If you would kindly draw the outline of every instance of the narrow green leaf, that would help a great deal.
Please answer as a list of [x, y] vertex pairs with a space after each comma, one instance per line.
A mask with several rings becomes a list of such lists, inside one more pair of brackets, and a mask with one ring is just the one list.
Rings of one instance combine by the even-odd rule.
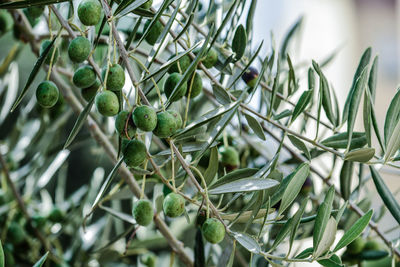
[[219, 258], [217, 266], [224, 266], [231, 267], [233, 264], [233, 260], [235, 257], [236, 242], [230, 242], [224, 249], [220, 257]]
[[253, 29], [253, 20], [255, 12], [257, 5], [257, 0], [252, 0], [249, 8], [248, 11], [246, 19], [246, 27], [247, 37], [251, 40]]
[[285, 255], [289, 255], [294, 241], [297, 233], [298, 226], [299, 226], [306, 207], [309, 197], [308, 197], [304, 199], [303, 199], [298, 210], [297, 211], [294, 215], [293, 218], [293, 226], [291, 230], [289, 242], [289, 250], [287, 254]]
[[114, 16], [116, 16], [121, 13], [121, 16], [125, 16], [124, 15], [129, 13], [135, 9], [139, 7], [143, 4], [147, 2], [149, 0], [122, 0], [120, 4], [119, 4], [117, 8], [114, 12]]
[[281, 72], [280, 65], [280, 61], [278, 61], [277, 66], [277, 71], [275, 76], [273, 85], [272, 89], [270, 102], [270, 106], [268, 109], [267, 117], [268, 116], [269, 118], [272, 114], [274, 107], [275, 107], [276, 95], [278, 91], [279, 84], [280, 70]]
[[281, 60], [283, 60], [287, 53], [287, 49], [291, 40], [296, 32], [300, 29], [300, 25], [301, 26], [303, 21], [303, 17], [300, 17], [295, 23], [289, 30], [285, 37], [280, 50], [281, 56]]
[[331, 186], [328, 191], [326, 195], [324, 200], [318, 209], [317, 214], [315, 221], [314, 227], [313, 242], [314, 251], [316, 250], [321, 240], [323, 234], [326, 228], [326, 226], [330, 217], [335, 191], [335, 187]]
[[202, 58], [205, 51], [206, 51], [208, 43], [209, 43], [211, 35], [213, 31], [214, 27], [212, 26], [200, 50], [200, 51], [196, 57], [189, 66], [178, 83], [176, 85], [168, 99], [166, 103], [166, 107], [167, 107], [172, 103], [171, 101], [175, 96], [178, 92], [180, 87], [188, 81], [194, 71], [197, 67], [198, 64]]
[[365, 214], [355, 222], [351, 228], [347, 231], [346, 231], [333, 250], [333, 252], [335, 252], [348, 245], [360, 235], [368, 225], [370, 220], [371, 220], [373, 212], [371, 209], [370, 211]]
[[387, 145], [385, 154], [384, 159], [385, 163], [391, 160], [393, 156], [395, 156], [397, 152], [400, 148], [400, 137], [399, 139], [400, 133], [400, 117], [399, 120], [397, 122], [396, 126], [393, 131]]
[[322, 265], [322, 266], [329, 267], [342, 267], [344, 266], [341, 261], [340, 257], [335, 254], [334, 254], [328, 259], [318, 260], [318, 263]]
[[297, 91], [298, 87], [297, 81], [296, 78], [295, 71], [293, 66], [292, 61], [288, 53], [287, 55], [287, 60], [289, 68], [288, 85], [288, 96], [290, 96], [295, 92]]
[[59, 35], [59, 33], [51, 42], [42, 53], [37, 60], [32, 70], [24, 87], [22, 91], [18, 97], [15, 101], [11, 109], [12, 113], [20, 103], [25, 95], [26, 95], [30, 86], [34, 80], [40, 69], [42, 65], [49, 53]]
[[46, 252], [33, 266], [34, 267], [41, 267], [44, 263], [46, 260], [49, 253], [50, 252]]
[[346, 201], [341, 207], [338, 211], [336, 215], [335, 220], [337, 221], [338, 225], [344, 212], [348, 205], [348, 200], [346, 200]]
[[253, 168], [245, 168], [241, 169], [235, 170], [225, 175], [217, 180], [212, 184], [209, 187], [209, 189], [215, 188], [219, 186], [227, 183], [230, 182], [244, 178], [252, 177], [254, 175], [259, 171], [259, 169]]
[[374, 260], [378, 260], [386, 257], [390, 254], [387, 251], [383, 250], [368, 250], [366, 251], [362, 251], [359, 256], [359, 259], [369, 261]]
[[68, 137], [64, 146], [64, 149], [68, 147], [73, 141], [86, 121], [86, 117], [87, 118], [94, 103], [95, 99], [95, 97], [93, 97], [87, 104], [86, 106], [79, 115]]
[[214, 147], [210, 149], [210, 152], [209, 163], [208, 167], [204, 173], [204, 178], [206, 182], [207, 185], [210, 185], [214, 179], [217, 173], [218, 169], [218, 148], [216, 147]]
[[310, 167], [308, 163], [301, 163], [303, 164], [299, 165], [293, 173], [294, 173], [293, 177], [290, 181], [284, 192], [278, 214], [282, 214], [290, 205], [294, 200], [300, 192], [301, 188], [309, 174], [310, 170]]
[[[325, 146], [337, 149], [343, 149], [347, 148], [348, 144], [348, 133], [346, 132], [342, 132], [344, 133], [339, 133], [327, 138], [322, 141], [321, 140], [321, 144], [325, 145]], [[353, 149], [360, 148], [366, 145], [367, 143], [366, 137], [364, 132], [353, 132], [352, 135], [350, 149]]]
[[341, 169], [340, 176], [340, 191], [342, 196], [344, 200], [348, 200], [350, 196], [351, 190], [352, 175], [353, 173], [354, 165], [352, 161], [344, 161], [344, 162]]
[[370, 71], [368, 85], [369, 90], [371, 94], [372, 102], [373, 103], [375, 102], [376, 88], [378, 72], [378, 56], [375, 56]]
[[291, 120], [291, 123], [296, 120], [296, 119], [299, 115], [303, 113], [304, 109], [305, 110], [312, 99], [313, 94], [313, 90], [312, 89], [310, 90], [304, 91], [300, 97], [295, 107], [294, 108]]
[[240, 60], [243, 55], [244, 55], [247, 43], [247, 38], [246, 31], [242, 24], [241, 24], [237, 27], [232, 43], [232, 49], [235, 54], [235, 61], [236, 61]]
[[310, 67], [308, 70], [308, 87], [309, 91], [313, 90], [315, 87], [315, 74], [314, 70]]
[[391, 102], [387, 111], [385, 120], [384, 129], [384, 135], [385, 145], [387, 145], [395, 127], [400, 117], [400, 89], [398, 89], [397, 92], [391, 101]]
[[252, 237], [249, 235], [244, 233], [232, 232], [233, 236], [237, 241], [240, 244], [246, 249], [250, 252], [255, 254], [259, 254], [261, 252], [261, 248], [257, 241]]
[[245, 113], [244, 114], [246, 119], [249, 126], [260, 139], [265, 140], [266, 140], [263, 129], [259, 122], [253, 117]]
[[357, 69], [353, 78], [352, 86], [351, 87], [346, 99], [343, 111], [342, 118], [342, 124], [344, 124], [348, 119], [350, 104], [351, 101], [353, 97], [353, 92], [354, 92], [357, 80], [360, 78], [363, 71], [369, 63], [371, 55], [371, 49], [370, 47], [366, 49], [361, 58]]
[[276, 120], [280, 120], [284, 118], [288, 117], [292, 115], [292, 111], [288, 109], [286, 109], [284, 110], [278, 114], [274, 115], [273, 114], [273, 119]]
[[303, 141], [302, 141], [296, 137], [292, 135], [288, 135], [288, 137], [292, 144], [301, 151], [302, 151], [307, 158], [307, 159], [311, 160], [311, 156], [306, 145], [305, 145]]
[[91, 210], [87, 216], [86, 217], [91, 214], [98, 205], [102, 197], [107, 189], [110, 185], [113, 179], [116, 175], [119, 168], [123, 161], [123, 158], [121, 158], [114, 167], [102, 185], [98, 193], [97, 194], [95, 199], [92, 205]]
[[277, 235], [270, 249], [270, 251], [272, 251], [283, 241], [293, 228], [294, 226], [294, 221], [292, 216], [280, 230]]
[[314, 250], [311, 246], [310, 248], [307, 248], [305, 249], [296, 256], [295, 259], [305, 259], [312, 255], [312, 254]]
[[368, 147], [371, 147], [371, 127], [372, 123], [371, 114], [371, 109], [372, 103], [371, 103], [368, 90], [365, 90], [364, 94], [363, 109], [363, 123], [365, 131]]
[[[300, 219], [300, 222], [301, 224], [311, 222], [315, 220], [316, 218], [316, 213], [315, 215], [307, 216]], [[278, 221], [272, 222], [273, 224], [280, 225], [284, 224], [288, 221], [286, 220], [282, 220]], [[336, 210], [332, 210], [330, 215], [332, 216], [336, 215], [341, 211]]]
[[5, 265], [5, 259], [2, 243], [0, 239], [0, 267], [4, 267]]
[[270, 179], [259, 179], [249, 178], [245, 178], [243, 179], [238, 180], [228, 183], [224, 184], [220, 186], [214, 188], [208, 191], [208, 193], [212, 195], [215, 194], [235, 193], [238, 192], [249, 192], [263, 190], [271, 188], [276, 186], [280, 183], [278, 181]]
[[205, 267], [206, 265], [205, 257], [204, 244], [202, 233], [200, 228], [196, 230], [195, 240], [194, 249], [194, 266], [197, 267]]
[[216, 99], [220, 104], [224, 105], [228, 104], [232, 102], [228, 93], [225, 89], [216, 84], [214, 84], [212, 85], [213, 93]]
[[136, 224], [136, 222], [132, 216], [132, 215], [117, 211], [117, 210], [104, 206], [100, 205], [100, 208], [111, 214], [113, 216], [123, 221], [127, 222], [131, 224]]
[[185, 127], [182, 131], [178, 132], [176, 136], [174, 137], [180, 136], [189, 131], [198, 128], [208, 122], [215, 118], [220, 116], [230, 111], [236, 107], [238, 102], [234, 102], [220, 107], [209, 112], [203, 115]]
[[23, 1], [18, 1], [2, 3], [0, 5], [0, 9], [16, 9], [25, 8], [33, 6], [49, 5], [52, 4], [60, 3], [70, 1], [68, 0], [21, 0]]
[[379, 194], [387, 208], [395, 219], [400, 225], [400, 206], [398, 202], [393, 195], [383, 180], [380, 175], [375, 169], [373, 166], [369, 166], [370, 168], [371, 175], [374, 182], [376, 188]]
[[352, 150], [349, 152], [345, 154], [344, 160], [350, 161], [363, 162], [367, 162], [371, 159], [372, 159], [375, 153], [375, 149], [373, 148], [360, 148], [358, 149]]
[[285, 194], [286, 189], [293, 178], [295, 174], [295, 172], [293, 172], [287, 176], [282, 180], [280, 185], [276, 191], [274, 193], [271, 198], [271, 206], [273, 206], [277, 203], [282, 199], [284, 192]]
[[147, 69], [149, 69], [156, 58], [156, 57], [161, 49], [163, 43], [167, 37], [168, 34], [175, 19], [180, 8], [181, 1], [177, 1], [176, 7], [174, 11], [171, 15], [158, 38], [156, 42], [153, 46], [150, 52], [148, 57], [147, 57], [145, 65]]
[[185, 12], [190, 15], [189, 16], [184, 26], [178, 35], [174, 38], [173, 42], [175, 42], [181, 38], [189, 28], [192, 24], [195, 16], [196, 15], [196, 11], [199, 1], [200, 0], [190, 1], [190, 5], [187, 10]]
[[317, 248], [316, 248], [314, 253], [314, 257], [317, 258], [322, 255], [329, 250], [333, 243], [334, 243], [337, 229], [337, 225], [336, 220], [332, 217], [331, 216], [326, 225], [325, 231], [324, 231], [321, 239], [319, 243]]

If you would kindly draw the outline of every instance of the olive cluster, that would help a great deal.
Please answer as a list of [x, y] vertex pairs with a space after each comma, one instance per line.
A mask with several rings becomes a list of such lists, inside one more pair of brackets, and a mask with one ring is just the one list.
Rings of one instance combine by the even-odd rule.
[[347, 262], [349, 266], [352, 265], [359, 264], [363, 260], [376, 260], [384, 257], [388, 255], [384, 248], [384, 245], [378, 241], [373, 239], [366, 239], [361, 236], [350, 243], [347, 247], [342, 257], [343, 261]]

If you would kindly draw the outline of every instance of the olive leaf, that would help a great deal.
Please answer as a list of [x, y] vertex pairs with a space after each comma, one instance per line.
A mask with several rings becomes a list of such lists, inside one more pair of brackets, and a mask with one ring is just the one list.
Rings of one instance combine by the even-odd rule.
[[[344, 149], [348, 147], [348, 133], [346, 132], [342, 132], [344, 133], [339, 133], [325, 139], [321, 141], [321, 144], [325, 145], [325, 146], [337, 149]], [[351, 140], [350, 149], [355, 149], [360, 148], [366, 145], [367, 141], [366, 136], [364, 132], [354, 132], [353, 131]]]
[[100, 208], [109, 213], [113, 216], [121, 220], [129, 223], [130, 224], [136, 224], [136, 221], [133, 219], [132, 215], [117, 211], [117, 210], [107, 207], [100, 205]]
[[307, 107], [310, 102], [311, 102], [313, 94], [313, 90], [311, 89], [303, 92], [294, 108], [291, 119], [291, 123], [293, 123], [300, 114], [302, 114]]
[[289, 206], [294, 200], [300, 192], [301, 188], [309, 174], [310, 170], [310, 167], [308, 163], [301, 163], [303, 164], [299, 165], [293, 173], [293, 177], [288, 184], [283, 194], [281, 204], [278, 213], [279, 215], [283, 213]]
[[235, 240], [251, 253], [257, 254], [261, 252], [261, 248], [259, 244], [254, 238], [247, 234], [243, 233], [236, 232], [232, 232], [232, 234]]
[[41, 267], [44, 263], [46, 260], [49, 253], [48, 251], [32, 266], [35, 267]]
[[265, 140], [266, 140], [264, 133], [264, 131], [262, 127], [258, 121], [253, 117], [249, 115], [246, 113], [244, 113], [246, 119], [249, 126], [260, 139]]
[[348, 200], [350, 196], [351, 190], [351, 184], [352, 176], [354, 168], [354, 165], [352, 161], [344, 161], [344, 162], [341, 169], [340, 176], [340, 191], [343, 198], [343, 199]]
[[228, 93], [225, 89], [216, 84], [214, 84], [212, 85], [213, 93], [216, 99], [220, 104], [224, 105], [228, 104], [232, 102]]
[[204, 243], [202, 234], [201, 229], [197, 229], [196, 231], [194, 249], [194, 266], [199, 267], [206, 267], [205, 258]]
[[317, 247], [314, 251], [314, 257], [317, 258], [322, 255], [330, 249], [335, 240], [337, 228], [337, 224], [335, 219], [331, 216], [326, 225], [325, 230]]
[[280, 183], [278, 181], [270, 179], [244, 178], [245, 179], [241, 179], [226, 183], [217, 187], [214, 187], [207, 192], [212, 195], [215, 194], [235, 193], [238, 192], [249, 192], [263, 190], [268, 189], [276, 186]]
[[338, 242], [333, 250], [333, 252], [335, 252], [351, 243], [354, 240], [360, 235], [367, 226], [372, 216], [373, 212], [371, 209], [370, 211], [365, 214], [355, 222], [351, 228], [345, 232], [341, 239]]
[[2, 242], [0, 239], [0, 267], [4, 267], [5, 265], [5, 261], [4, 252], [2, 244]]
[[375, 149], [373, 148], [358, 148], [360, 149], [355, 149], [345, 154], [344, 159], [345, 160], [350, 161], [363, 162], [367, 162], [371, 159], [372, 159], [375, 154]]
[[204, 173], [204, 178], [206, 182], [207, 185], [210, 185], [214, 179], [218, 171], [218, 149], [215, 147], [214, 147], [210, 149], [210, 152], [209, 163], [208, 167]]
[[1, 3], [0, 5], [0, 9], [16, 9], [25, 8], [33, 6], [38, 6], [47, 5], [65, 2], [70, 1], [68, 0], [21, 0], [23, 1], [18, 1]]
[[372, 178], [376, 188], [386, 207], [399, 224], [400, 224], [400, 206], [398, 202], [393, 195], [383, 180], [378, 172], [373, 166], [369, 166]]
[[321, 205], [319, 206], [316, 217], [314, 227], [313, 242], [314, 252], [316, 251], [324, 233], [331, 213], [334, 196], [335, 190], [333, 186], [331, 186], [325, 196], [325, 198]]
[[286, 57], [288, 47], [290, 42], [297, 31], [299, 31], [303, 21], [303, 16], [301, 16], [294, 24], [289, 30], [285, 37], [283, 42], [282, 43], [280, 51], [281, 55], [281, 60], [284, 60], [285, 55]]
[[242, 24], [240, 24], [236, 29], [234, 37], [232, 41], [232, 49], [235, 54], [235, 56], [234, 60], [237, 61], [241, 59], [241, 58], [244, 54], [246, 48], [247, 40], [246, 30]]
[[[114, 16], [121, 17], [129, 13], [142, 5], [148, 1], [149, 0], [122, 0], [120, 4], [119, 4], [117, 8], [114, 12]], [[120, 16], [117, 16], [118, 15]]]
[[309, 151], [308, 150], [307, 146], [305, 145], [303, 141], [302, 141], [298, 138], [292, 135], [288, 135], [288, 137], [292, 144], [301, 151], [303, 152], [307, 159], [311, 160], [311, 156]]

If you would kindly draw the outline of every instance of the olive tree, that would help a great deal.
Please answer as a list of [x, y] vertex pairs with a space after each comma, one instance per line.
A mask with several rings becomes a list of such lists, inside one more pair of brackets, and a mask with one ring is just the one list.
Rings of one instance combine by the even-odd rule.
[[[173, 266], [283, 266], [304, 262], [315, 262], [324, 266], [338, 266], [358, 264], [399, 264], [399, 242], [390, 233], [399, 229], [400, 207], [394, 196], [395, 188], [388, 188], [379, 173], [382, 166], [399, 171], [400, 91], [396, 94], [387, 110], [383, 132], [377, 122], [374, 101], [377, 90], [378, 57], [372, 58], [372, 48], [365, 49], [342, 108], [324, 70], [332, 58], [299, 62], [292, 44], [297, 41], [303, 18], [295, 22], [279, 45], [253, 42], [253, 18], [257, 4], [257, 0], [205, 1], [164, 0], [154, 4], [152, 0], [20, 0], [0, 3], [0, 41], [10, 48], [0, 67], [0, 160], [1, 164], [0, 219], [0, 266], [29, 265], [42, 266]], [[382, 201], [380, 210], [372, 212], [370, 194], [365, 194], [365, 185], [371, 178]], [[379, 223], [387, 210], [396, 222], [388, 227]]]

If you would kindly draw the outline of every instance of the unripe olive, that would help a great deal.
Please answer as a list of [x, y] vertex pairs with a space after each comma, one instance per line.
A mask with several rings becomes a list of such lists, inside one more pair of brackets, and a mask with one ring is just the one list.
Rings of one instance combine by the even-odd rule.
[[214, 218], [209, 218], [203, 223], [202, 228], [202, 232], [205, 239], [209, 242], [213, 244], [215, 244], [219, 243], [224, 239], [225, 235], [225, 228], [223, 224], [218, 219]]
[[36, 93], [37, 102], [43, 107], [45, 108], [49, 108], [53, 106], [57, 103], [59, 96], [59, 91], [57, 87], [53, 82], [49, 81], [42, 81], [37, 88]]
[[119, 103], [117, 95], [114, 92], [107, 90], [104, 91], [96, 95], [95, 102], [98, 112], [104, 116], [114, 116], [118, 114], [119, 108]]
[[350, 243], [347, 247], [347, 252], [350, 254], [355, 255], [361, 253], [361, 252], [364, 248], [365, 244], [366, 243], [364, 239], [360, 236]]
[[[49, 65], [50, 64], [53, 53], [54, 51], [53, 64], [53, 65], [56, 63], [59, 57], [59, 52], [57, 47], [54, 53], [55, 45], [54, 47], [54, 43], [44, 61], [44, 63]], [[41, 44], [40, 51], [40, 55], [42, 54], [51, 43], [51, 41], [49, 40], [44, 40]]]
[[152, 253], [148, 253], [143, 255], [142, 256], [140, 260], [146, 267], [155, 267], [156, 265], [156, 255], [155, 255]]
[[163, 202], [163, 210], [166, 216], [171, 217], [176, 217], [180, 216], [184, 213], [185, 207], [185, 202], [184, 198], [180, 195], [176, 193], [169, 193], [165, 198]]
[[97, 79], [96, 79], [94, 84], [86, 88], [82, 88], [81, 93], [82, 97], [88, 102], [94, 97], [95, 97], [98, 90], [101, 85], [100, 81]]
[[135, 109], [132, 114], [132, 117], [135, 124], [140, 130], [147, 132], [152, 131], [156, 128], [157, 122], [157, 115], [155, 109], [151, 107], [146, 105], [143, 105], [136, 108]]
[[10, 30], [12, 23], [12, 19], [9, 13], [5, 10], [0, 10], [0, 36], [7, 32], [9, 30]]
[[10, 242], [16, 245], [20, 244], [21, 243], [25, 240], [26, 236], [26, 233], [22, 226], [18, 223], [14, 221], [10, 223], [7, 233], [7, 237]]
[[95, 25], [99, 22], [101, 18], [102, 8], [100, 3], [96, 0], [84, 0], [79, 4], [78, 9], [78, 16], [83, 25], [89, 26], [94, 25]]
[[[136, 127], [129, 112], [125, 110], [121, 110], [123, 111], [120, 111], [116, 118], [115, 123], [115, 127], [121, 138], [129, 138], [129, 139], [133, 138], [136, 132]], [[126, 130], [125, 132], [125, 128], [126, 126]]]
[[170, 136], [175, 132], [177, 128], [176, 121], [174, 117], [171, 113], [165, 111], [157, 114], [157, 125], [153, 132], [155, 135], [161, 138], [166, 138]]
[[307, 195], [312, 191], [313, 183], [311, 178], [309, 177], [307, 177], [303, 185], [302, 186], [301, 190], [301, 194], [306, 195]]
[[[187, 83], [187, 91], [186, 96], [188, 96], [190, 90], [190, 98], [194, 98], [200, 94], [203, 88], [203, 85], [201, 75], [197, 72], [195, 72], [194, 77], [194, 79], [192, 75], [191, 79], [190, 77]], [[192, 81], [193, 78], [193, 83]]]
[[138, 224], [142, 226], [146, 226], [150, 224], [152, 222], [154, 213], [153, 209], [152, 204], [149, 200], [142, 199], [137, 201], [133, 204], [133, 206], [132, 213], [134, 218]]
[[196, 225], [200, 227], [202, 227], [202, 226], [207, 219], [206, 212], [205, 210], [200, 210], [197, 215], [196, 220]]
[[176, 111], [174, 110], [169, 110], [166, 112], [168, 112], [174, 117], [176, 125], [176, 129], [180, 129], [182, 127], [183, 123], [181, 115]]
[[[175, 73], [170, 74], [166, 81], [165, 82], [164, 87], [164, 91], [167, 97], [169, 98], [173, 91], [175, 87], [179, 82], [182, 78], [182, 75], [178, 73], [175, 72]], [[171, 99], [172, 102], [178, 101], [180, 99], [186, 94], [187, 90], [187, 84], [185, 83], [178, 88], [176, 93], [174, 97], [172, 98]]]
[[259, 74], [256, 68], [250, 66], [244, 73], [242, 76], [242, 80], [250, 87], [254, 87]]
[[235, 148], [230, 146], [226, 146], [228, 147], [223, 147], [220, 149], [221, 161], [222, 165], [229, 171], [230, 171], [237, 168], [238, 167], [240, 163], [239, 158], [239, 154]]
[[[145, 39], [150, 45], [154, 45], [162, 32], [164, 27], [163, 26], [160, 21], [157, 21], [151, 28], [148, 33]], [[145, 31], [149, 26], [150, 24], [150, 20], [147, 20], [144, 27]]]
[[91, 45], [90, 41], [86, 38], [82, 36], [78, 36], [80, 37], [77, 37], [71, 41], [68, 47], [68, 53], [69, 57], [73, 62], [80, 63], [87, 59], [90, 54], [91, 50]]
[[218, 59], [218, 53], [216, 49], [212, 48], [210, 49], [209, 49], [204, 59], [201, 61], [204, 66], [209, 69], [213, 67], [217, 63]]
[[94, 70], [91, 66], [87, 65], [83, 65], [85, 66], [82, 66], [76, 70], [73, 76], [73, 82], [77, 87], [82, 88], [87, 88], [93, 85], [96, 81], [96, 75]]
[[59, 208], [55, 206], [55, 208], [54, 206], [48, 216], [48, 218], [51, 222], [56, 223], [62, 222], [65, 216], [64, 212]]
[[[109, 67], [109, 69], [107, 77], [106, 86], [108, 90], [116, 91], [120, 91], [123, 87], [125, 83], [125, 73], [123, 68], [118, 64], [113, 64], [113, 65]], [[104, 68], [102, 72], [102, 77], [104, 81], [106, 72], [107, 68]]]
[[124, 160], [127, 166], [131, 167], [135, 167], [138, 166], [144, 162], [146, 158], [146, 149], [145, 144], [141, 141], [136, 139], [132, 139], [134, 140], [129, 141], [125, 148], [123, 152]]
[[148, 0], [148, 1], [141, 5], [140, 7], [144, 9], [150, 9], [153, 3], [153, 0]]
[[[191, 64], [191, 60], [189, 56], [188, 55], [184, 55], [186, 56], [181, 57], [178, 61], [171, 65], [169, 69], [168, 68], [168, 73], [173, 73], [175, 72], [180, 73], [184, 73], [190, 65]], [[171, 55], [169, 59], [170, 59], [176, 56], [175, 55]], [[179, 69], [178, 66], [178, 62], [179, 64]]]
[[383, 250], [383, 244], [380, 242], [379, 241], [370, 239], [371, 240], [368, 240], [365, 244], [363, 249], [364, 251], [375, 250], [380, 251], [378, 250]]
[[35, 19], [41, 16], [44, 11], [45, 7], [46, 6], [32, 6], [27, 8], [27, 13], [30, 18]]

